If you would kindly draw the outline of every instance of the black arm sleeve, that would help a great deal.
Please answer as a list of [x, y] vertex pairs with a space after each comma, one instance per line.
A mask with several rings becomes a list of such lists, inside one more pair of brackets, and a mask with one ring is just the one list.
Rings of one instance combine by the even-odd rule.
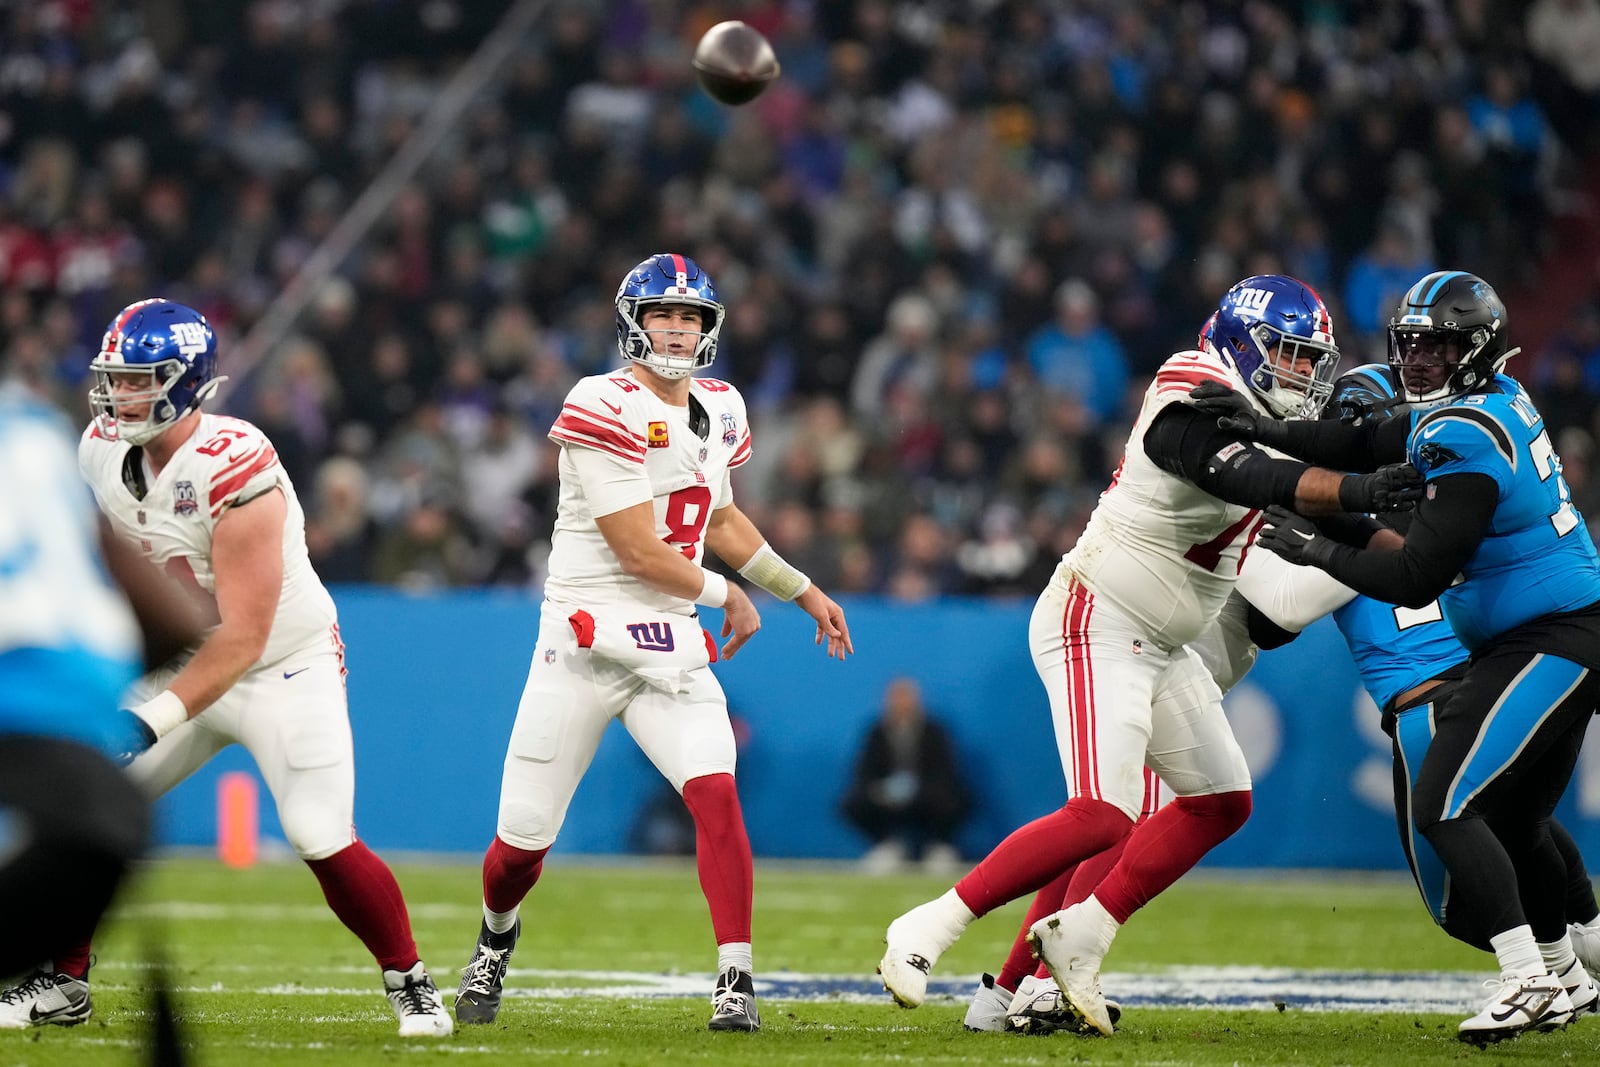
[[1279, 626], [1253, 605], [1247, 605], [1247, 630], [1250, 641], [1263, 650], [1271, 650], [1287, 644], [1299, 636], [1299, 632], [1288, 630]]
[[1490, 476], [1471, 472], [1444, 476], [1430, 483], [1432, 497], [1419, 502], [1402, 548], [1396, 551], [1360, 550], [1334, 543], [1326, 572], [1358, 592], [1381, 601], [1416, 608], [1425, 606], [1445, 591], [1459, 574], [1486, 533], [1498, 502], [1498, 486]]
[[1308, 465], [1299, 461], [1274, 457], [1256, 446], [1218, 428], [1214, 417], [1205, 416], [1184, 404], [1174, 402], [1157, 415], [1146, 432], [1143, 443], [1146, 452], [1159, 467], [1232, 504], [1261, 509], [1276, 504], [1293, 508], [1297, 484]]
[[1410, 417], [1409, 413], [1380, 420], [1365, 420], [1358, 426], [1330, 420], [1281, 422], [1275, 425], [1272, 446], [1314, 464], [1341, 471], [1371, 472], [1386, 464], [1404, 461], [1407, 457], [1406, 446], [1410, 430]]
[[1369, 516], [1350, 513], [1340, 513], [1331, 515], [1317, 517], [1314, 521], [1321, 532], [1331, 539], [1343, 544], [1360, 549], [1366, 548], [1374, 535], [1380, 530], [1385, 529], [1384, 525]]

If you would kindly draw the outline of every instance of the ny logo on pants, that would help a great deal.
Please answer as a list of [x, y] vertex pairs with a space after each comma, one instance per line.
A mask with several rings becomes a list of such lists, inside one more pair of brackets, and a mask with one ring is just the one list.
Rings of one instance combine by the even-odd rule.
[[627, 624], [626, 628], [640, 649], [664, 652], [672, 652], [675, 647], [674, 636], [670, 625], [658, 621]]

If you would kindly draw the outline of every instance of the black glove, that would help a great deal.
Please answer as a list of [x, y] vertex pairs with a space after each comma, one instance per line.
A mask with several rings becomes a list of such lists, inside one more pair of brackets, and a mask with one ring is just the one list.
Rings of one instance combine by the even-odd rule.
[[116, 751], [110, 753], [111, 759], [120, 766], [126, 767], [138, 756], [153, 746], [157, 740], [155, 732], [144, 719], [130, 711], [123, 709], [118, 714], [122, 737]]
[[1385, 465], [1373, 473], [1346, 476], [1339, 486], [1340, 507], [1347, 512], [1368, 513], [1403, 511], [1412, 509], [1424, 493], [1425, 480], [1421, 472], [1407, 462]]
[[1216, 381], [1206, 381], [1191, 390], [1187, 403], [1202, 414], [1216, 418], [1218, 428], [1243, 440], [1260, 442], [1280, 449], [1285, 441], [1284, 422], [1265, 415], [1255, 408], [1247, 397], [1231, 388]]
[[1297, 565], [1324, 567], [1332, 559], [1334, 542], [1323, 536], [1312, 521], [1278, 505], [1267, 508], [1265, 515], [1266, 522], [1257, 535], [1256, 544]]
[[1260, 418], [1248, 399], [1233, 389], [1219, 382], [1208, 380], [1190, 390], [1188, 404], [1203, 414], [1218, 419], [1219, 428], [1250, 436], [1249, 431]]

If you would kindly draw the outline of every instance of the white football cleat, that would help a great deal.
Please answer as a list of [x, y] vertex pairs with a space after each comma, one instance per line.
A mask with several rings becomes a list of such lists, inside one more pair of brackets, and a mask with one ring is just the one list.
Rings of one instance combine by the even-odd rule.
[[70, 1026], [85, 1022], [93, 1013], [88, 981], [71, 978], [67, 975], [40, 969], [0, 993], [0, 1028], [22, 1029], [49, 1024]]
[[1027, 975], [1020, 981], [1016, 992], [1006, 1008], [1006, 1029], [1014, 1032], [1038, 1035], [1052, 1033], [1060, 1029], [1077, 1030], [1082, 1026], [1081, 1020], [1064, 1006], [1061, 990], [1052, 978]]
[[996, 985], [993, 975], [984, 973], [964, 1018], [963, 1025], [966, 1030], [977, 1032], [1001, 1032], [1005, 1030], [1007, 1011], [1013, 998], [1011, 993]]
[[1026, 936], [1037, 958], [1046, 964], [1062, 994], [1063, 1008], [1075, 1014], [1092, 1029], [1105, 1036], [1114, 1034], [1114, 1027], [1099, 980], [1099, 969], [1104, 950], [1096, 947], [1106, 939], [1097, 938], [1092, 926], [1092, 918], [1081, 903], [1033, 923]]
[[911, 1009], [919, 1006], [925, 1001], [929, 971], [939, 958], [959, 937], [961, 930], [951, 928], [940, 915], [948, 906], [943, 898], [916, 906], [892, 922], [887, 929], [885, 940], [888, 947], [877, 969], [886, 989], [901, 1007]]
[[1548, 973], [1537, 977], [1503, 975], [1484, 984], [1494, 988], [1493, 994], [1478, 1013], [1459, 1024], [1458, 1036], [1461, 1041], [1480, 1046], [1514, 1038], [1529, 1029], [1558, 1029], [1570, 1021], [1574, 1013], [1572, 1003], [1560, 980]]
[[384, 970], [383, 975], [386, 995], [399, 1021], [399, 1037], [447, 1037], [453, 1032], [454, 1022], [443, 1004], [441, 996], [422, 963], [418, 961], [408, 971]]
[[1600, 1011], [1600, 988], [1587, 971], [1580, 960], [1574, 960], [1563, 974], [1556, 976], [1566, 991], [1572, 1007], [1572, 1016], [1567, 1022], [1575, 1021], [1584, 1015]]
[[1600, 982], [1600, 930], [1584, 925], [1570, 924], [1568, 930], [1575, 953], [1586, 971], [1596, 980]]

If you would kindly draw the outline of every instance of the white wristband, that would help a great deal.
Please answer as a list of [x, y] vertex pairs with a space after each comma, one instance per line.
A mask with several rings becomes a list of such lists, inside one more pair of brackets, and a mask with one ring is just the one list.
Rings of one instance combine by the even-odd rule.
[[772, 549], [769, 543], [764, 541], [743, 567], [739, 569], [741, 576], [781, 600], [792, 601], [812, 585], [809, 577], [786, 561]]
[[728, 582], [725, 577], [712, 571], [703, 569], [703, 585], [699, 594], [695, 599], [696, 604], [714, 608], [724, 607], [728, 594]]
[[129, 710], [147, 724], [158, 739], [164, 736], [180, 725], [188, 720], [188, 710], [183, 701], [169, 690], [164, 690], [153, 698]]

